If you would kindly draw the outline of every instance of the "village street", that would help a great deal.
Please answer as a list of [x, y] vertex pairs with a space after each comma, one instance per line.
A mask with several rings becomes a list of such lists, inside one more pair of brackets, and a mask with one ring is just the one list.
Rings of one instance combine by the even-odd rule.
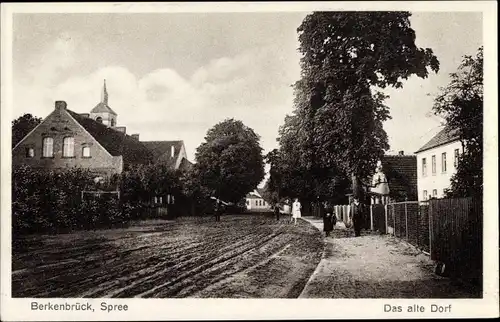
[[13, 297], [123, 297], [164, 298], [170, 297], [297, 298], [443, 298], [474, 296], [458, 284], [432, 274], [432, 264], [427, 257], [392, 237], [365, 234], [357, 238], [349, 237], [346, 230], [337, 227], [333, 236], [324, 240], [320, 232], [322, 226], [318, 219], [300, 220], [296, 227], [283, 217], [278, 223], [271, 214], [259, 215], [224, 215], [221, 222], [215, 222], [212, 217], [188, 217], [170, 221], [144, 221], [127, 228], [81, 232], [52, 236], [28, 236], [13, 244], [12, 275]]

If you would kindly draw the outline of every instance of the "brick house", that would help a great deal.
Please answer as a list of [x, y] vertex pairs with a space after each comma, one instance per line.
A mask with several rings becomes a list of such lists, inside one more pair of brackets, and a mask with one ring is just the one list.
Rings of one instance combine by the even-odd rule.
[[100, 175], [107, 176], [120, 173], [129, 165], [159, 163], [166, 163], [174, 169], [188, 168], [192, 165], [187, 159], [183, 141], [166, 141], [140, 142], [138, 134], [127, 135], [125, 126], [117, 126], [117, 114], [108, 106], [108, 94], [104, 83], [101, 102], [94, 107], [89, 113], [78, 114], [68, 109], [65, 101], [55, 101], [55, 109], [36, 127], [21, 140], [12, 150], [13, 166], [26, 165], [36, 168], [53, 169], [65, 169], [75, 167], [87, 168]]

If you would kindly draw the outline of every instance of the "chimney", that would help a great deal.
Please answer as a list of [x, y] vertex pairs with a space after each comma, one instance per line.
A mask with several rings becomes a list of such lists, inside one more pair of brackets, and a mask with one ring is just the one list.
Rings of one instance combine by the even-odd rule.
[[83, 117], [89, 118], [90, 116], [90, 114], [88, 113], [80, 113], [79, 115]]
[[404, 156], [404, 151], [399, 151], [398, 154], [400, 156]]
[[131, 137], [137, 140], [138, 142], [139, 140], [139, 134], [135, 133], [137, 134], [131, 134]]
[[67, 106], [67, 103], [64, 101], [56, 101], [55, 104], [55, 110], [65, 110]]
[[121, 132], [125, 134], [126, 132], [126, 127], [114, 127], [115, 130]]

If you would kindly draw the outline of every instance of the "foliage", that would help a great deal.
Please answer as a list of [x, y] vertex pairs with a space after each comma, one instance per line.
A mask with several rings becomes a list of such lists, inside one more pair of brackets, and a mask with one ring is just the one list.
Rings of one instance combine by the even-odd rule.
[[316, 12], [307, 16], [298, 29], [301, 54], [301, 79], [294, 85], [295, 95], [295, 107], [293, 115], [287, 116], [280, 130], [280, 152], [282, 164], [279, 168], [287, 178], [289, 193], [299, 194], [307, 199], [315, 200], [332, 194], [332, 190], [343, 191], [347, 180], [352, 179], [354, 193], [360, 191], [360, 179], [371, 175], [376, 163], [389, 147], [387, 135], [383, 128], [383, 122], [390, 118], [389, 107], [384, 104], [386, 96], [378, 90], [389, 86], [398, 88], [403, 86], [403, 81], [413, 75], [423, 78], [428, 77], [429, 69], [438, 72], [439, 62], [430, 49], [418, 48], [415, 44], [415, 31], [410, 28], [409, 12]]
[[63, 171], [50, 171], [35, 169], [25, 166], [13, 168], [12, 179], [12, 220], [13, 234], [68, 231], [74, 229], [88, 229], [122, 222], [127, 218], [122, 214], [116, 201], [108, 200], [104, 197], [89, 201], [81, 201], [81, 191], [86, 190], [95, 190], [95, 184], [93, 180], [95, 175], [88, 170], [76, 168]]
[[262, 153], [262, 149], [259, 144], [260, 138], [252, 129], [246, 126], [240, 121], [232, 119], [227, 119], [215, 125], [215, 126], [208, 131], [204, 142], [197, 148], [196, 155], [197, 162], [194, 166], [194, 170], [198, 177], [198, 182], [201, 187], [199, 192], [203, 194], [209, 193], [223, 200], [231, 202], [238, 202], [249, 192], [256, 188], [264, 177], [264, 163]]
[[482, 196], [483, 190], [483, 47], [479, 48], [475, 57], [465, 56], [456, 73], [450, 74], [451, 81], [446, 87], [442, 88], [440, 93], [435, 100], [433, 109], [436, 114], [444, 118], [449, 131], [456, 131], [464, 147], [464, 152], [460, 158], [457, 171], [451, 180], [451, 187], [447, 192], [447, 197]]
[[18, 143], [30, 132], [39, 124], [41, 123], [42, 119], [37, 117], [35, 117], [30, 114], [25, 114], [12, 122], [12, 148]]

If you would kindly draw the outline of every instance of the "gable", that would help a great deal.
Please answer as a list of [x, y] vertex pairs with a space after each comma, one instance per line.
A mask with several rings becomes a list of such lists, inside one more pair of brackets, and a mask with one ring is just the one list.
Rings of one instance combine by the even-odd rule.
[[[92, 167], [113, 168], [119, 167], [121, 163], [121, 158], [115, 158], [91, 135], [73, 118], [63, 110], [54, 110], [36, 127], [17, 144], [12, 150], [12, 161], [14, 166], [23, 164], [35, 167], [52, 168], [60, 168], [76, 166]], [[74, 157], [62, 157], [63, 145], [63, 141], [65, 137], [74, 137]], [[49, 137], [53, 139], [53, 157], [42, 157], [43, 146], [42, 142], [45, 137]], [[82, 159], [81, 150], [84, 146], [89, 147], [91, 158]], [[31, 148], [34, 150], [34, 156], [26, 158], [26, 149]]]
[[[179, 140], [175, 141], [142, 141], [141, 143], [150, 151], [152, 158], [153, 162], [160, 162], [172, 167], [178, 166], [177, 161], [183, 149], [183, 141]], [[171, 152], [172, 146], [174, 149], [174, 155], [172, 158]]]

